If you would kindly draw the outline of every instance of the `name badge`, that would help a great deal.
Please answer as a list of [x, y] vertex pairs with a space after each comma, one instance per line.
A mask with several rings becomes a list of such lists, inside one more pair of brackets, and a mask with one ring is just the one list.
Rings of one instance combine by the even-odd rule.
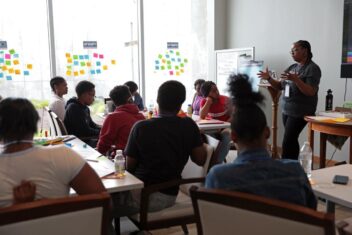
[[285, 90], [284, 95], [286, 97], [290, 97], [290, 87], [287, 83], [285, 86]]

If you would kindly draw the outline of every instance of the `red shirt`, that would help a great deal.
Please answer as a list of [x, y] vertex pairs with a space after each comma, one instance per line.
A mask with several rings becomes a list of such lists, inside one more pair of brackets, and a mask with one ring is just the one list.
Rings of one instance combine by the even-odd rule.
[[[228, 97], [226, 96], [220, 95], [218, 101], [219, 102], [214, 103], [211, 105], [208, 113], [207, 116], [209, 118], [215, 119], [223, 121], [228, 121], [230, 117], [228, 113], [228, 108], [227, 110], [228, 102]], [[200, 105], [201, 109], [205, 104], [206, 102], [206, 98], [203, 98], [203, 101], [202, 99]]]
[[134, 104], [125, 104], [117, 107], [115, 111], [107, 116], [104, 121], [102, 128], [100, 132], [98, 144], [97, 143], [97, 148], [100, 153], [105, 155], [108, 150], [110, 149], [111, 145], [116, 145], [117, 149], [125, 150], [124, 149], [127, 143], [130, 131], [133, 126], [137, 121], [145, 119], [143, 114], [139, 113], [138, 107]]

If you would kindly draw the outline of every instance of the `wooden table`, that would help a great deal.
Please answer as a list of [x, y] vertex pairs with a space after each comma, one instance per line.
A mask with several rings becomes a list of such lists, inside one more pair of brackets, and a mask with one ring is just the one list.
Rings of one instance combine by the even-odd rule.
[[317, 119], [317, 117], [313, 116], [306, 116], [305, 119], [308, 123], [308, 140], [312, 149], [314, 157], [314, 131], [320, 132], [320, 168], [324, 168], [326, 160], [326, 145], [327, 135], [329, 134], [333, 135], [350, 137], [349, 139], [350, 144], [349, 157], [349, 163], [352, 163], [352, 121], [344, 122], [343, 123], [339, 122], [329, 122], [322, 120]]
[[[327, 203], [327, 212], [334, 212], [335, 204], [338, 204], [352, 209], [352, 165], [348, 164], [343, 165], [335, 166], [312, 171], [311, 182], [313, 190], [316, 196], [326, 199]], [[335, 175], [344, 175], [349, 176], [349, 181], [347, 185], [333, 184], [332, 182]]]

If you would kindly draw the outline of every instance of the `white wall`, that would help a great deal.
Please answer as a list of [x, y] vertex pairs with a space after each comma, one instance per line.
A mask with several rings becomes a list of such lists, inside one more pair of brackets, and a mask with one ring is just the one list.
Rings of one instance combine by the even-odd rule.
[[[255, 45], [256, 59], [262, 60], [272, 69], [280, 73], [293, 62], [289, 53], [292, 42], [302, 39], [307, 40], [312, 44], [313, 59], [320, 67], [322, 71], [322, 75], [319, 92], [319, 97], [318, 110], [323, 110], [325, 106], [325, 97], [327, 89], [332, 89], [334, 97], [334, 106], [342, 105], [345, 86], [345, 79], [339, 79], [342, 47], [343, 0], [232, 0], [227, 0], [225, 9], [228, 11], [222, 14], [215, 15], [215, 18], [226, 16], [227, 20], [226, 26], [227, 30], [225, 42], [226, 42], [226, 48], [232, 48], [245, 47]], [[341, 151], [337, 151], [334, 158], [336, 160], [348, 160], [348, 141]], [[267, 97], [266, 113], [269, 122], [271, 122], [271, 106], [269, 97], [267, 91], [263, 90]], [[281, 146], [283, 131], [280, 108], [279, 113], [279, 128], [278, 145]], [[352, 79], [349, 79], [346, 100], [352, 101]], [[319, 145], [319, 135], [315, 134], [315, 155], [318, 155]], [[307, 129], [302, 131], [300, 138], [300, 143], [307, 139]], [[334, 147], [328, 144], [327, 155], [327, 159], [331, 157]], [[219, 35], [220, 39], [224, 36]]]

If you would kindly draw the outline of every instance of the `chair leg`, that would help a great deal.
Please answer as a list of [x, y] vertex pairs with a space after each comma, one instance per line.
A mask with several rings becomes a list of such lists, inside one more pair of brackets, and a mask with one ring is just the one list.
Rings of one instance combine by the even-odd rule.
[[114, 217], [114, 223], [115, 231], [116, 235], [120, 235], [120, 218], [118, 217]]
[[189, 234], [188, 229], [186, 224], [182, 225], [181, 224], [182, 227], [182, 231], [183, 229], [184, 234]]

